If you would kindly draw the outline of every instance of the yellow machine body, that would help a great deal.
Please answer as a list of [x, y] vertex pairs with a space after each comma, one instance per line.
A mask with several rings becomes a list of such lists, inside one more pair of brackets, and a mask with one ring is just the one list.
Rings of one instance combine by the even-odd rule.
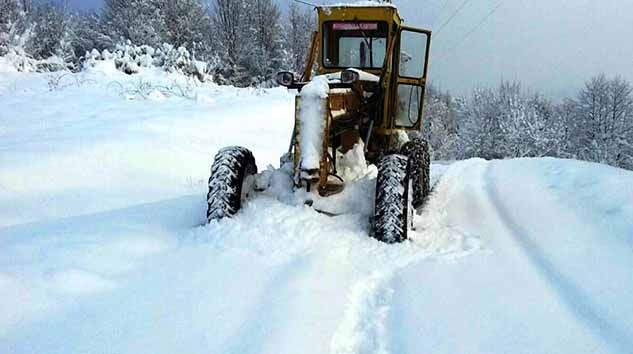
[[[327, 108], [323, 117], [323, 142], [320, 167], [309, 171], [302, 170], [301, 142], [302, 137], [300, 113], [301, 97], [297, 96], [295, 126], [292, 143], [296, 184], [309, 187], [317, 183], [319, 193], [324, 196], [340, 191], [345, 181], [336, 175], [336, 152], [344, 153], [360, 142], [364, 143], [366, 159], [371, 162], [383, 155], [398, 150], [407, 131], [419, 131], [422, 125], [431, 36], [431, 31], [404, 26], [396, 8], [388, 3], [383, 6], [360, 6], [318, 7], [317, 29], [313, 34], [304, 72], [296, 87], [300, 89], [311, 81], [314, 74], [335, 78], [341, 73], [338, 82], [334, 78], [325, 104]], [[343, 80], [347, 73], [357, 80], [347, 81]], [[359, 74], [356, 78], [350, 69]]]

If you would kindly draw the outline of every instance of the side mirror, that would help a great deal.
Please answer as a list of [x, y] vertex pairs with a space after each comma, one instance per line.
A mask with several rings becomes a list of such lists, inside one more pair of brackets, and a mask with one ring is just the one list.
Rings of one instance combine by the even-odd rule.
[[294, 74], [290, 72], [279, 72], [276, 77], [276, 81], [279, 85], [287, 87], [291, 86], [294, 82]]

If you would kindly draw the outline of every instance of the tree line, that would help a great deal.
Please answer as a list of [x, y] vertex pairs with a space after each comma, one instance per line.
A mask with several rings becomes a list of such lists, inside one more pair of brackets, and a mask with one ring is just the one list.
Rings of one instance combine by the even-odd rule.
[[272, 78], [280, 70], [300, 71], [314, 26], [314, 13], [308, 8], [291, 3], [286, 17], [282, 17], [280, 8], [271, 0], [214, 0], [207, 6], [202, 0], [106, 0], [100, 13], [75, 13], [66, 6], [51, 2], [34, 4], [29, 0], [0, 0], [0, 57], [13, 50], [36, 60], [58, 57], [71, 69], [79, 70], [88, 53], [93, 49], [113, 51], [120, 44], [142, 45], [157, 48], [166, 43], [177, 48], [186, 48], [196, 59], [213, 63], [214, 74], [221, 83], [243, 86], [256, 85]]
[[423, 131], [429, 140], [435, 159], [448, 160], [476, 157], [491, 159], [517, 157], [541, 157], [545, 156], [577, 159], [602, 163], [633, 170], [633, 85], [619, 76], [610, 78], [602, 74], [589, 79], [575, 96], [555, 103], [541, 94], [527, 92], [520, 83], [502, 82], [497, 88], [477, 89], [468, 97], [455, 97], [431, 87], [428, 92], [425, 124]]

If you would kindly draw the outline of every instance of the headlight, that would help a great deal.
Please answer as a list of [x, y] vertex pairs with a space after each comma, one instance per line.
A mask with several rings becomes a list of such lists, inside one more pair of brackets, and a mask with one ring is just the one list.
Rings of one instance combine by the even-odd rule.
[[356, 82], [359, 80], [360, 76], [357, 71], [351, 70], [346, 70], [341, 73], [341, 82], [345, 84], [351, 84]]
[[289, 86], [294, 82], [294, 74], [290, 72], [279, 72], [277, 75], [276, 80], [279, 85], [288, 87]]

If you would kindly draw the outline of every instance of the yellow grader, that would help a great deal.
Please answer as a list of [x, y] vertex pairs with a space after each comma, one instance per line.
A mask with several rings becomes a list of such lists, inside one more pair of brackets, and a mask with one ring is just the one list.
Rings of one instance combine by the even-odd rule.
[[[317, 29], [313, 34], [304, 72], [300, 77], [291, 72], [280, 72], [276, 79], [280, 85], [297, 90], [295, 123], [287, 159], [292, 161], [294, 186], [325, 197], [341, 192], [347, 181], [337, 175], [337, 153], [345, 153], [359, 144], [363, 147], [366, 161], [378, 166], [373, 220], [370, 235], [389, 244], [406, 240], [412, 211], [421, 207], [429, 193], [429, 155], [427, 142], [419, 137], [409, 139], [409, 132], [421, 130], [431, 35], [431, 31], [405, 26], [395, 6], [388, 2], [373, 3], [365, 2], [357, 5], [315, 7], [318, 13]], [[248, 149], [241, 147], [229, 147], [221, 150], [216, 156], [211, 171], [209, 185], [207, 218], [209, 222], [234, 215], [239, 211], [244, 195], [243, 185], [249, 176], [257, 173], [254, 157]]]

